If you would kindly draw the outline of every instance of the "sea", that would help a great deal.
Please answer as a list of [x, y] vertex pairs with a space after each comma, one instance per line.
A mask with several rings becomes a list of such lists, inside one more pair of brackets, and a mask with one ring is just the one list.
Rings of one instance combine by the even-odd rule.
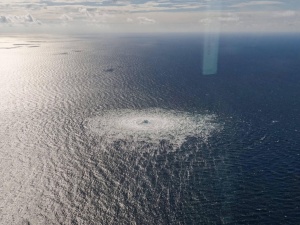
[[118, 34], [68, 35], [0, 35], [0, 224], [10, 225], [62, 224], [85, 225], [171, 225], [224, 224], [300, 224], [300, 54], [299, 33], [276, 34], [222, 34], [214, 41], [215, 70], [214, 74], [203, 74], [205, 51], [205, 34], [184, 34], [180, 33], [160, 34]]

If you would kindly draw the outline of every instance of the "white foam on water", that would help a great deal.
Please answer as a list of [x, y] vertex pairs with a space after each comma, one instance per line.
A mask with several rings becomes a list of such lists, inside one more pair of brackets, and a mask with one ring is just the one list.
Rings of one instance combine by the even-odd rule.
[[95, 117], [88, 119], [86, 125], [88, 130], [104, 138], [108, 142], [112, 142], [119, 140], [142, 142], [146, 142], [154, 144], [158, 144], [162, 140], [167, 140], [172, 144], [180, 146], [189, 136], [200, 138], [205, 142], [212, 134], [212, 133], [220, 130], [222, 126], [217, 121], [217, 116], [213, 114], [195, 114], [179, 111], [160, 109], [132, 110], [126, 109], [124, 110], [116, 110], [106, 111]]

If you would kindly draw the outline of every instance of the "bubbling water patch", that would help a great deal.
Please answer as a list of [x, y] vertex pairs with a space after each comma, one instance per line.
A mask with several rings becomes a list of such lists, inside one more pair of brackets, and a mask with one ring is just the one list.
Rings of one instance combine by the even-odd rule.
[[112, 142], [120, 140], [139, 142], [145, 142], [153, 144], [158, 144], [163, 140], [169, 141], [171, 144], [179, 146], [185, 141], [187, 137], [195, 137], [200, 138], [205, 141], [215, 132], [219, 131], [222, 127], [220, 123], [217, 122], [217, 116], [213, 114], [196, 114], [187, 112], [161, 109], [132, 110], [127, 109], [125, 110], [116, 110], [106, 111], [95, 117], [88, 119], [86, 125], [87, 129], [100, 136], [107, 142]]

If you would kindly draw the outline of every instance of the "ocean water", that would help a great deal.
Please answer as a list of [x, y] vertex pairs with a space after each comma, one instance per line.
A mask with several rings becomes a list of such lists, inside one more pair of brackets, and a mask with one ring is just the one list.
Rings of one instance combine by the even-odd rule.
[[278, 35], [220, 35], [218, 74], [206, 76], [202, 75], [203, 45], [203, 36], [198, 34], [142, 35], [108, 35], [67, 37], [49, 36], [1, 36], [0, 45], [0, 224], [134, 224], [138, 225], [173, 224], [300, 224], [300, 110], [300, 53], [299, 35], [292, 34]]

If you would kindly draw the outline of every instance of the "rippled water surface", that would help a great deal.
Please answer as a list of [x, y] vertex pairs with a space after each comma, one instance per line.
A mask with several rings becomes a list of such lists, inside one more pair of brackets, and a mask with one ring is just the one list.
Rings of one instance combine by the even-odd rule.
[[0, 224], [197, 224], [299, 224], [300, 218], [300, 118], [299, 38], [293, 35], [277, 36], [225, 36], [220, 39], [219, 73], [214, 76], [202, 76], [202, 36], [192, 35], [121, 35], [112, 37], [100, 36], [63, 38], [59, 37], [0, 37]]

